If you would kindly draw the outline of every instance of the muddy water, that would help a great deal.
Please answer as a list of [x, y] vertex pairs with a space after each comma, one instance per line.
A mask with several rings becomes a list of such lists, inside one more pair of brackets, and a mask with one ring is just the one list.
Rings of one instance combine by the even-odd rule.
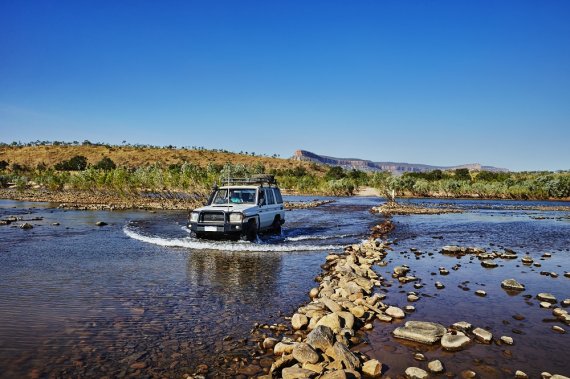
[[[550, 310], [541, 308], [535, 297], [540, 292], [550, 292], [560, 301], [570, 297], [570, 281], [563, 273], [570, 271], [570, 220], [568, 212], [512, 211], [513, 206], [533, 205], [528, 203], [455, 201], [453, 205], [467, 209], [468, 213], [431, 216], [399, 216], [394, 218], [396, 229], [389, 237], [395, 239], [394, 250], [388, 255], [389, 265], [377, 271], [390, 280], [394, 265], [409, 264], [413, 274], [421, 279], [422, 288], [416, 290], [413, 283], [402, 285], [392, 279], [392, 286], [385, 288], [388, 303], [403, 306], [413, 304], [417, 310], [407, 315], [406, 320], [419, 320], [439, 322], [446, 326], [459, 321], [465, 321], [491, 331], [496, 339], [504, 335], [514, 337], [514, 346], [473, 344], [464, 351], [453, 353], [444, 352], [440, 348], [394, 340], [389, 333], [404, 322], [389, 324], [377, 322], [374, 330], [369, 336], [369, 345], [359, 345], [359, 349], [387, 364], [389, 374], [394, 376], [401, 373], [409, 366], [427, 367], [427, 362], [419, 362], [413, 359], [414, 352], [422, 352], [429, 360], [440, 359], [449, 373], [459, 374], [464, 370], [473, 370], [482, 378], [513, 378], [515, 370], [522, 370], [532, 377], [539, 377], [542, 371], [570, 376], [570, 362], [567, 355], [570, 350], [570, 334], [557, 334], [550, 329], [554, 325], [562, 326], [570, 333], [570, 327], [554, 319]], [[490, 269], [481, 267], [479, 260], [468, 255], [458, 258], [440, 254], [441, 246], [453, 245], [482, 247], [489, 251], [500, 251], [504, 248], [514, 249], [521, 257], [528, 253], [541, 267], [525, 266], [518, 260], [496, 260], [500, 267]], [[526, 286], [526, 290], [518, 294], [507, 293], [500, 286], [501, 280], [515, 278]], [[410, 290], [420, 294], [420, 300], [410, 304], [405, 297]], [[557, 278], [541, 275], [541, 271], [556, 272]], [[439, 275], [439, 266], [449, 269], [449, 275]], [[475, 296], [475, 290], [486, 290], [487, 297]], [[434, 287], [436, 280], [447, 286], [440, 291]], [[550, 258], [542, 258], [544, 252], [552, 253]], [[417, 255], [409, 249], [418, 249], [422, 254]]]
[[[0, 226], [0, 378], [37, 377], [181, 377], [186, 373], [194, 373], [198, 364], [208, 364], [211, 375], [217, 376], [225, 356], [248, 355], [241, 342], [255, 323], [271, 323], [281, 321], [305, 300], [326, 254], [346, 244], [360, 241], [367, 236], [369, 227], [378, 219], [367, 210], [378, 201], [371, 199], [341, 199], [317, 209], [288, 211], [282, 236], [263, 236], [255, 243], [193, 240], [185, 227], [186, 214], [182, 212], [110, 212], [53, 210], [46, 204], [0, 201], [0, 219], [12, 215], [31, 221], [35, 228], [26, 230], [11, 226]], [[106, 221], [108, 226], [96, 227], [96, 221]]]

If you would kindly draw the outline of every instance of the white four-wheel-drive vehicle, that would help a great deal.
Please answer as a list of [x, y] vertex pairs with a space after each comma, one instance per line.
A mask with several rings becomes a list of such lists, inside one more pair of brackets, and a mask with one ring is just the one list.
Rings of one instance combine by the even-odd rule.
[[259, 232], [268, 232], [281, 233], [281, 227], [285, 221], [285, 211], [282, 196], [275, 180], [272, 176], [264, 175], [246, 179], [225, 179], [221, 187], [215, 186], [206, 206], [195, 209], [190, 213], [189, 227], [193, 236], [198, 238], [221, 237], [239, 238], [244, 240], [255, 241]]

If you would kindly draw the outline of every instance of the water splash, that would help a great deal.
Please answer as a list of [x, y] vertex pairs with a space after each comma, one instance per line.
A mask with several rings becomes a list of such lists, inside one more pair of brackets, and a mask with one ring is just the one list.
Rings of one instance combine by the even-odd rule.
[[339, 250], [345, 245], [318, 245], [298, 244], [276, 243], [269, 244], [259, 240], [253, 243], [245, 241], [215, 241], [195, 239], [191, 237], [177, 238], [166, 238], [157, 236], [145, 235], [135, 229], [127, 224], [123, 229], [124, 233], [129, 237], [147, 243], [168, 247], [181, 247], [200, 250], [244, 251], [261, 252], [269, 252], [271, 251], [278, 252], [311, 251]]

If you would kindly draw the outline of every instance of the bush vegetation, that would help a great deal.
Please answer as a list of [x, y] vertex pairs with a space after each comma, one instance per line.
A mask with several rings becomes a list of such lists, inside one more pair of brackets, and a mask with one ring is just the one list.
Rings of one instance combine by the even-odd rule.
[[[522, 199], [570, 199], [570, 172], [470, 172], [467, 168], [450, 171], [412, 172], [397, 176], [384, 172], [368, 173], [356, 170], [345, 170], [340, 167], [261, 158], [257, 155], [243, 163], [230, 162], [231, 157], [242, 158], [245, 154], [233, 153], [224, 164], [209, 159], [215, 151], [192, 147], [196, 152], [210, 154], [200, 158], [199, 164], [187, 162], [181, 154], [178, 163], [164, 164], [160, 162], [136, 166], [116, 164], [110, 157], [101, 155], [91, 161], [83, 155], [75, 155], [70, 158], [51, 164], [41, 161], [21, 163], [11, 162], [8, 154], [0, 163], [0, 187], [13, 186], [21, 190], [34, 185], [54, 191], [66, 189], [89, 191], [100, 191], [127, 197], [148, 192], [162, 193], [183, 192], [206, 195], [214, 183], [218, 183], [222, 178], [250, 176], [254, 174], [267, 173], [275, 175], [282, 188], [294, 193], [337, 196], [352, 195], [359, 186], [370, 186], [376, 188], [386, 197], [394, 191], [397, 196], [432, 197], [464, 197]], [[86, 146], [90, 148], [98, 144], [87, 141], [70, 143], [37, 141], [32, 146]], [[0, 147], [5, 146], [17, 149], [31, 145], [18, 143], [6, 144], [0, 143]], [[135, 145], [142, 151], [150, 147], [146, 145]], [[109, 149], [117, 149], [121, 147], [109, 145]], [[177, 149], [172, 146], [167, 146], [162, 149]], [[228, 153], [224, 149], [217, 152]], [[247, 153], [250, 157], [256, 153]]]

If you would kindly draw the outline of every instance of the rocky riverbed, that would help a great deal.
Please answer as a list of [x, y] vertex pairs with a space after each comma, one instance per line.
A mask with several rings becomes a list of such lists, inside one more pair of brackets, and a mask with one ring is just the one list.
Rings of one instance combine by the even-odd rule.
[[386, 202], [371, 209], [372, 213], [379, 213], [385, 216], [400, 215], [418, 214], [435, 215], [449, 213], [462, 213], [464, 210], [445, 204], [438, 204], [430, 206], [425, 206], [416, 204], [394, 202]]

